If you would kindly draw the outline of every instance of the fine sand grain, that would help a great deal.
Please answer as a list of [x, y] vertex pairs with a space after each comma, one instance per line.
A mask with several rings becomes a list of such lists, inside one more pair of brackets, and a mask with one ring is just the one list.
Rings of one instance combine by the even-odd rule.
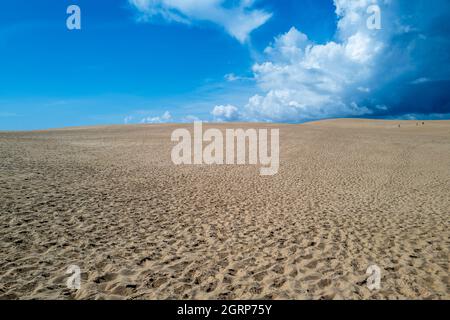
[[[441, 121], [421, 123], [402, 121], [334, 120], [299, 125], [233, 124], [207, 125], [222, 128], [280, 128], [280, 170], [276, 176], [261, 177], [257, 166], [176, 166], [172, 164], [170, 135], [173, 129], [192, 125], [154, 125], [81, 128], [28, 132], [0, 132], [0, 299], [109, 299], [362, 299], [449, 299], [450, 193], [450, 122]], [[366, 269], [374, 263], [382, 269], [381, 290], [370, 291], [366, 284]], [[82, 272], [80, 291], [66, 288], [66, 269], [73, 264], [80, 265]]]

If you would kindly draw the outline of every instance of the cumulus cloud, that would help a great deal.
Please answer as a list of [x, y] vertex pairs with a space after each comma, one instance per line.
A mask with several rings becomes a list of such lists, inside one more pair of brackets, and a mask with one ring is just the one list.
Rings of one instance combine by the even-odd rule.
[[[275, 38], [273, 42], [265, 51], [265, 61], [255, 64], [253, 68], [254, 76], [258, 86], [265, 93], [252, 96], [241, 112], [233, 109], [233, 115], [239, 114], [244, 120], [281, 121], [300, 121], [332, 117], [357, 116], [395, 116], [403, 114], [444, 114], [450, 112], [450, 97], [445, 87], [449, 85], [450, 71], [450, 33], [446, 22], [450, 17], [449, 7], [446, 0], [425, 1], [357, 0], [334, 0], [338, 22], [335, 40], [322, 44], [315, 43], [305, 34], [295, 28]], [[366, 22], [373, 15], [368, 8], [375, 3], [381, 8], [382, 30], [369, 29]]]
[[167, 21], [188, 24], [203, 21], [210, 22], [218, 25], [235, 38], [241, 42], [245, 42], [248, 38], [251, 32], [267, 22], [270, 18], [271, 14], [262, 10], [254, 9], [254, 0], [238, 0], [234, 1], [226, 0], [128, 0], [132, 5], [141, 12], [141, 19], [147, 21], [151, 21], [156, 18], [161, 17]]
[[214, 118], [214, 120], [219, 122], [234, 121], [238, 120], [240, 116], [239, 113], [238, 108], [232, 105], [218, 105], [220, 106], [215, 106], [215, 107], [212, 112], [211, 112]]
[[184, 117], [181, 120], [182, 123], [191, 123], [199, 121], [207, 122], [202, 120], [198, 117], [193, 115], [188, 115]]
[[154, 117], [146, 117], [141, 120], [141, 123], [150, 124], [156, 124], [167, 123], [172, 121], [172, 117], [170, 113], [171, 112], [166, 111], [163, 115]]

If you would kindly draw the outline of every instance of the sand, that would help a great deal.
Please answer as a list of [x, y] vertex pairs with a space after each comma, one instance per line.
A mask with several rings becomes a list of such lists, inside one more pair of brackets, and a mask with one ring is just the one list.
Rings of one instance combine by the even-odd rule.
[[[233, 124], [205, 125], [221, 128], [280, 128], [280, 169], [276, 176], [261, 177], [257, 166], [174, 166], [170, 158], [170, 136], [173, 129], [192, 125], [149, 125], [78, 128], [29, 132], [1, 132], [0, 138], [0, 298], [5, 299], [449, 299], [450, 195], [450, 122], [436, 121], [417, 126], [415, 121], [331, 120], [300, 125]], [[381, 290], [367, 289], [366, 269], [374, 263], [382, 269]], [[81, 290], [67, 289], [66, 269], [73, 264], [81, 266]]]

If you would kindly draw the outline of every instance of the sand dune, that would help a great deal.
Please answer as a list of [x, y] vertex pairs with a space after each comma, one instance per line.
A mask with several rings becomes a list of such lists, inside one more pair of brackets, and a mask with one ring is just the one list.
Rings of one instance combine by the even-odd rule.
[[[32, 132], [0, 132], [0, 298], [13, 299], [280, 299], [449, 299], [450, 195], [450, 122], [439, 121], [416, 125], [415, 121], [330, 120], [300, 125], [235, 124], [207, 125], [222, 128], [235, 127], [280, 128], [280, 168], [277, 176], [261, 177], [257, 166], [174, 166], [170, 158], [170, 134], [178, 125], [155, 125], [78, 128]], [[366, 285], [366, 268], [374, 263], [382, 269], [381, 290], [370, 291]], [[77, 291], [66, 288], [66, 269], [73, 264], [80, 265], [82, 272], [81, 289]]]

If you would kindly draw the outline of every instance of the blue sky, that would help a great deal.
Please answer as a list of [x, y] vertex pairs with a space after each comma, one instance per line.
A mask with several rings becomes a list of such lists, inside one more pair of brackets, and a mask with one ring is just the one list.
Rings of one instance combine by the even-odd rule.
[[[449, 119], [450, 110], [449, 81], [450, 77], [449, 30], [450, 6], [446, 0], [423, 1], [349, 0], [182, 0], [17, 0], [0, 2], [0, 130], [23, 130], [84, 125], [138, 123], [181, 122], [197, 119], [212, 121], [256, 121], [297, 122], [330, 117], [422, 118]], [[369, 30], [366, 24], [368, 7], [375, 3], [381, 8], [382, 30]], [[67, 7], [73, 3], [81, 8], [81, 30], [67, 30]]]

